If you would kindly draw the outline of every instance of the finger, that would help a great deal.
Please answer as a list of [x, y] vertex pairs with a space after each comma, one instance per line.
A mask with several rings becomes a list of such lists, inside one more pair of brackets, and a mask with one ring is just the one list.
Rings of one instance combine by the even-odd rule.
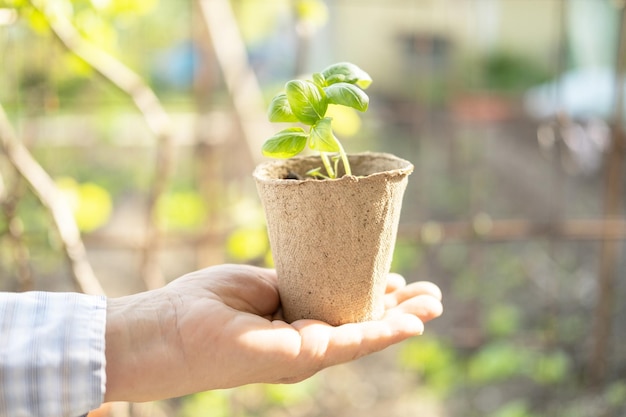
[[443, 307], [441, 301], [431, 295], [423, 294], [406, 300], [394, 308], [387, 311], [387, 314], [391, 315], [400, 313], [403, 314], [409, 314], [417, 316], [422, 322], [427, 322], [439, 316], [443, 313]]
[[387, 282], [386, 293], [390, 293], [406, 286], [406, 281], [402, 275], [395, 273], [389, 273], [387, 278]]
[[279, 305], [278, 309], [271, 314], [267, 319], [274, 320], [286, 321], [283, 312], [282, 305]]
[[383, 320], [358, 323], [352, 323], [334, 327], [322, 322], [310, 320], [297, 321], [291, 324], [300, 332], [302, 339], [301, 350], [301, 358], [306, 358], [313, 363], [317, 363], [317, 370], [334, 365], [347, 362], [384, 349], [407, 338], [423, 333], [423, 323], [414, 315], [397, 312], [389, 315]]
[[385, 304], [387, 308], [391, 308], [407, 300], [420, 295], [430, 295], [438, 300], [442, 300], [442, 293], [438, 286], [431, 282], [424, 281], [420, 281], [405, 286], [391, 293], [388, 293], [385, 297]]

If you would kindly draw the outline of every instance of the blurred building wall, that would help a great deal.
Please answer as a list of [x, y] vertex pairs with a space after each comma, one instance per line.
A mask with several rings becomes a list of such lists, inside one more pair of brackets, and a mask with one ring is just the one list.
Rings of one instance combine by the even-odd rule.
[[405, 86], [397, 74], [412, 70], [432, 76], [432, 70], [446, 70], [450, 67], [449, 60], [468, 60], [477, 55], [504, 50], [517, 55], [538, 61], [549, 67], [554, 65], [558, 48], [561, 0], [408, 0], [374, 1], [337, 0], [329, 3], [331, 20], [328, 30], [330, 34], [327, 38], [335, 53], [335, 60], [349, 60], [357, 63], [368, 70], [376, 81], [378, 88], [392, 93], [401, 92]]

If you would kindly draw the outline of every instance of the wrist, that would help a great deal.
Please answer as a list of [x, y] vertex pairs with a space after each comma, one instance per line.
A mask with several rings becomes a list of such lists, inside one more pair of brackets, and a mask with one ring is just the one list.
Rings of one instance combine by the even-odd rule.
[[159, 399], [170, 387], [166, 385], [171, 381], [169, 373], [172, 369], [176, 369], [176, 349], [172, 348], [173, 339], [170, 334], [175, 325], [175, 311], [166, 301], [162, 291], [155, 290], [124, 297], [109, 299], [107, 305], [107, 319], [105, 339], [106, 343], [106, 384], [105, 401], [132, 401], [139, 402]]

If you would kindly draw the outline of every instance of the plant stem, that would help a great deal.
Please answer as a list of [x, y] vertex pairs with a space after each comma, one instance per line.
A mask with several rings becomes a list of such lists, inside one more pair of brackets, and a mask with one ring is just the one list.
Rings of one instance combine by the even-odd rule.
[[350, 176], [351, 175], [352, 175], [351, 169], [347, 155], [344, 149], [339, 141], [337, 139], [337, 143], [339, 147], [339, 153], [344, 166], [345, 174]]
[[336, 178], [336, 174], [332, 167], [327, 155], [325, 152], [320, 152], [320, 154], [323, 164], [325, 167], [329, 177], [333, 179]]

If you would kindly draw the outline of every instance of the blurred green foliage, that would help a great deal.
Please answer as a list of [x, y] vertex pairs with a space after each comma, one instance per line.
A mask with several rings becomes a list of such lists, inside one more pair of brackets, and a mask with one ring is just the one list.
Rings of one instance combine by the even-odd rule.
[[232, 259], [239, 262], [252, 262], [259, 259], [265, 259], [269, 249], [268, 244], [268, 237], [265, 227], [261, 227], [243, 228], [239, 228], [233, 231], [229, 236], [227, 242], [227, 250]]
[[503, 50], [492, 50], [465, 63], [463, 73], [459, 75], [460, 78], [471, 77], [466, 82], [478, 90], [513, 95], [522, 93], [527, 89], [550, 79], [552, 75], [546, 64], [537, 61], [511, 51]]
[[56, 184], [73, 211], [79, 229], [84, 232], [91, 232], [106, 224], [110, 217], [112, 212], [112, 199], [108, 191], [104, 188], [97, 184], [89, 182], [85, 183], [78, 183], [72, 178], [64, 177], [56, 179]]
[[318, 390], [317, 380], [313, 379], [294, 384], [288, 384], [266, 385], [261, 388], [264, 396], [267, 400], [269, 404], [283, 408], [287, 408], [292, 407], [311, 399], [311, 398]]
[[422, 258], [424, 254], [422, 248], [411, 243], [399, 239], [394, 250], [391, 271], [402, 274], [406, 274], [418, 267], [422, 261]]
[[239, 0], [232, 2], [234, 10], [236, 14], [242, 35], [247, 42], [253, 45], [260, 43], [272, 34], [279, 23], [280, 19], [285, 13], [289, 13], [290, 4], [290, 0], [275, 0], [271, 2], [260, 2], [256, 0]]
[[570, 368], [568, 356], [559, 351], [541, 353], [519, 343], [504, 341], [497, 341], [485, 345], [479, 352], [471, 357], [468, 363], [468, 378], [470, 382], [481, 384], [488, 383], [495, 383], [517, 377], [526, 377], [541, 385], [555, 384], [561, 382], [568, 374]]
[[328, 7], [323, 0], [296, 0], [295, 5], [297, 16], [299, 20], [304, 21], [315, 28], [319, 28], [327, 24], [330, 17]]
[[263, 209], [260, 202], [249, 199], [242, 199], [233, 203], [230, 209], [230, 220], [234, 226], [227, 238], [226, 245], [227, 253], [230, 259], [234, 261], [257, 264], [267, 266], [272, 266], [273, 264]]
[[615, 407], [619, 407], [626, 403], [626, 381], [616, 381], [609, 385], [606, 390], [604, 394], [606, 400], [611, 406]]
[[539, 417], [530, 411], [526, 400], [515, 400], [508, 403], [499, 408], [498, 410], [490, 414], [489, 417]]
[[255, 384], [226, 390], [208, 391], [184, 397], [183, 405], [176, 417], [230, 417], [234, 416], [245, 417], [251, 417], [271, 415], [282, 415], [292, 409], [296, 409], [301, 407], [308, 408], [318, 389], [318, 385], [316, 379], [311, 379], [295, 384]]
[[232, 414], [230, 409], [229, 396], [228, 391], [217, 390], [198, 393], [187, 397], [186, 396], [178, 417], [230, 417]]
[[488, 312], [486, 320], [486, 330], [491, 336], [498, 337], [505, 337], [512, 336], [518, 332], [522, 327], [521, 318], [522, 320], [522, 311], [518, 308], [512, 305], [504, 304], [496, 304]]
[[491, 90], [507, 92], [522, 92], [528, 88], [539, 84], [548, 80], [551, 74], [537, 64], [533, 61], [506, 51], [498, 51], [488, 54], [481, 66], [482, 70], [482, 77], [485, 83], [484, 87]]
[[425, 336], [409, 341], [403, 345], [398, 359], [401, 366], [407, 369], [414, 371], [428, 388], [433, 390], [443, 398], [450, 394], [458, 382], [459, 372], [462, 371], [461, 366], [461, 360], [451, 345], [445, 342], [445, 340], [430, 336]]
[[167, 230], [189, 231], [198, 230], [204, 225], [208, 215], [208, 207], [204, 199], [197, 191], [191, 190], [182, 190], [180, 191], [171, 191], [162, 196], [158, 203], [157, 214], [159, 224]]

